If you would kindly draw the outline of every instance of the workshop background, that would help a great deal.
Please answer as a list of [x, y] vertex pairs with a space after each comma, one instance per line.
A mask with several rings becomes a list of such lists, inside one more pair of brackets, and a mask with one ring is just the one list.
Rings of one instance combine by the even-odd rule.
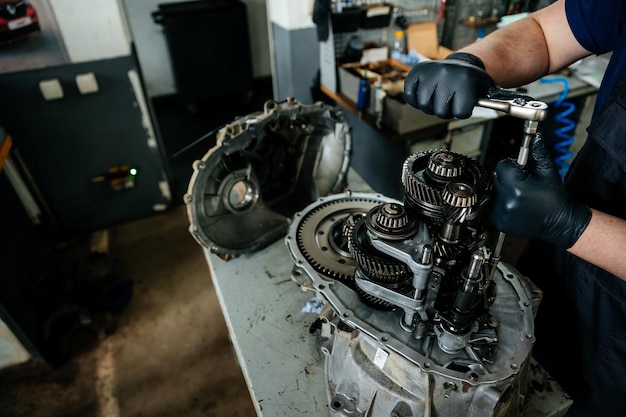
[[[293, 97], [304, 103], [334, 100], [320, 92], [323, 55], [318, 54], [321, 30], [312, 21], [313, 0], [218, 0], [206, 1], [112, 0], [29, 0], [32, 10], [20, 20], [20, 34], [37, 19], [40, 28], [23, 39], [0, 38], [0, 197], [0, 416], [251, 416], [255, 414], [241, 370], [234, 355], [203, 252], [189, 233], [183, 197], [193, 170], [191, 165], [213, 146], [209, 133], [236, 117], [261, 110], [266, 100]], [[439, 23], [449, 48], [457, 48], [462, 39], [482, 37], [484, 27], [458, 25], [456, 38], [443, 19]], [[414, 12], [413, 19], [430, 20], [440, 1], [407, 0], [395, 2]], [[508, 240], [504, 259], [513, 262], [523, 242]], [[410, 147], [396, 142], [387, 144], [393, 158], [402, 159]], [[509, 2], [516, 12], [548, 2]], [[448, 14], [471, 2], [448, 0]], [[369, 161], [357, 151], [356, 165], [363, 167]], [[4, 17], [8, 2], [0, 2], [0, 17]], [[373, 146], [365, 134], [359, 147]], [[397, 22], [392, 20], [384, 28], [393, 33]], [[577, 116], [584, 113], [586, 102], [581, 100]], [[379, 192], [395, 191], [382, 182]]]

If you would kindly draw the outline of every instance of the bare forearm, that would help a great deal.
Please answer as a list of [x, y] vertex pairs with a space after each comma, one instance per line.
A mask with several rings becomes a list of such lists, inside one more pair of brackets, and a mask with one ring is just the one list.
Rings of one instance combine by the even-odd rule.
[[[468, 46], [461, 50], [477, 56], [483, 61], [486, 70], [499, 85], [509, 88], [526, 84], [535, 80], [546, 74], [548, 70], [548, 64], [547, 51], [541, 30], [533, 19], [526, 19], [514, 23], [509, 26], [499, 29], [487, 37]], [[529, 41], [521, 39], [515, 34], [536, 32], [536, 36], [529, 37]]]
[[558, 1], [525, 18], [495, 31], [483, 39], [475, 42], [461, 50], [479, 56], [485, 65], [485, 69], [498, 84], [508, 88], [527, 84], [547, 74], [557, 71], [583, 57], [590, 54], [579, 45], [569, 27], [565, 13], [563, 1]]
[[592, 209], [592, 216], [589, 224], [578, 240], [568, 251], [573, 254], [609, 272], [623, 280], [626, 281], [626, 221]]

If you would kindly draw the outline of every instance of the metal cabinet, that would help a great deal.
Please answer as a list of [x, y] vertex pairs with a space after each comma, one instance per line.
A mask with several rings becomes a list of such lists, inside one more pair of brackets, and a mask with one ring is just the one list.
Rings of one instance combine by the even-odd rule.
[[212, 1], [192, 1], [160, 4], [159, 9], [152, 14], [154, 21], [163, 26], [170, 55], [173, 73], [178, 94], [189, 102], [237, 93], [247, 94], [252, 88], [252, 67], [246, 4], [236, 0], [214, 0]]
[[[95, 230], [150, 215], [167, 208], [171, 205], [170, 176], [148, 102], [143, 92], [140, 73], [134, 56], [116, 58], [0, 75], [0, 88], [7, 99], [0, 101], [0, 122], [13, 139], [15, 161], [26, 171], [23, 176], [33, 187], [33, 194], [40, 199], [43, 213], [48, 215], [61, 230], [70, 231]], [[64, 95], [54, 100], [45, 100], [39, 87], [42, 80], [56, 80]], [[92, 74], [98, 85], [97, 91], [87, 94], [80, 93], [75, 77], [82, 74]], [[135, 170], [133, 178], [128, 177], [124, 167]]]

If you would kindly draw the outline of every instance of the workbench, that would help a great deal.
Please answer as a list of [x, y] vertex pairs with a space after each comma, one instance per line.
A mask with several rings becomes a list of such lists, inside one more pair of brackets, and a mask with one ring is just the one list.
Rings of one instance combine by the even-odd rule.
[[[303, 291], [297, 283], [290, 278], [294, 263], [282, 238], [261, 251], [226, 261], [204, 248], [205, 256], [208, 262], [212, 280], [228, 329], [230, 337], [256, 410], [259, 417], [282, 417], [307, 416], [330, 417], [330, 412], [327, 403], [324, 367], [324, 356], [321, 352], [318, 333], [310, 330], [319, 315], [312, 313], [303, 313], [303, 307], [316, 295], [310, 291]], [[531, 377], [523, 417], [556, 417], [562, 415], [571, 402], [568, 397], [538, 364], [531, 363]], [[355, 192], [372, 192], [371, 188], [351, 169], [348, 176], [349, 188]]]

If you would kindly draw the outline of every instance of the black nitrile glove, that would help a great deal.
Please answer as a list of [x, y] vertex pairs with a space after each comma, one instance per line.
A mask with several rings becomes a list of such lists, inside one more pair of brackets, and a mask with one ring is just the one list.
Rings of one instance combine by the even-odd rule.
[[574, 245], [589, 223], [592, 213], [588, 206], [571, 200], [567, 194], [562, 181], [552, 161], [549, 152], [544, 148], [538, 134], [531, 146], [530, 156], [527, 167], [521, 167], [515, 160], [505, 160], [498, 163], [495, 170], [493, 181], [495, 192], [492, 220], [494, 224], [500, 231], [520, 237], [541, 239], [563, 249], [567, 249]]
[[404, 95], [406, 100], [410, 105], [419, 109], [426, 113], [446, 119], [457, 118], [469, 118], [479, 98], [487, 97], [488, 90], [496, 87], [494, 80], [486, 73], [484, 65], [480, 59], [472, 54], [461, 52], [454, 52], [443, 60], [423, 61], [418, 63], [411, 69], [406, 78], [404, 88]]

